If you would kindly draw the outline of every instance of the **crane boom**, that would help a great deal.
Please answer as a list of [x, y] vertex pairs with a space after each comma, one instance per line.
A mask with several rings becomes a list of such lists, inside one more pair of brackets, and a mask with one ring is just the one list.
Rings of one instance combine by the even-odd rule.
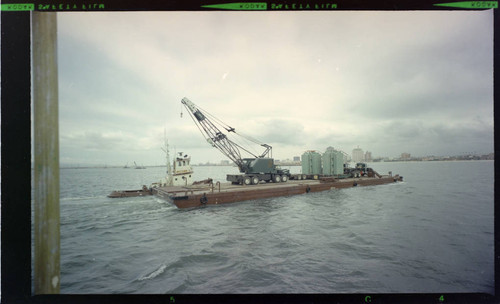
[[[191, 102], [188, 98], [184, 97], [181, 101], [194, 117], [194, 120], [201, 132], [209, 144], [216, 148], [236, 164], [241, 172], [246, 172], [246, 165], [241, 157], [240, 148], [241, 148], [250, 153], [249, 151], [248, 151], [229, 139], [209, 118], [199, 110], [195, 104]], [[235, 132], [235, 129], [228, 126], [224, 129], [228, 132]]]
[[[272, 146], [260, 142], [248, 136], [245, 136], [236, 132], [235, 128], [229, 126], [198, 107], [192, 102], [188, 98], [184, 97], [180, 102], [189, 110], [188, 112], [202, 134], [210, 145], [216, 148], [236, 164], [243, 175], [227, 175], [227, 180], [237, 184], [257, 184], [261, 181], [286, 182], [290, 176], [289, 170], [285, 169], [281, 169], [274, 164], [274, 159], [268, 155], [272, 152]], [[243, 147], [230, 139], [221, 129], [228, 133], [233, 133], [253, 142], [260, 145], [265, 148], [264, 152], [258, 156]], [[243, 150], [252, 155], [253, 158], [242, 158], [239, 150]], [[216, 123], [222, 127], [220, 129]]]

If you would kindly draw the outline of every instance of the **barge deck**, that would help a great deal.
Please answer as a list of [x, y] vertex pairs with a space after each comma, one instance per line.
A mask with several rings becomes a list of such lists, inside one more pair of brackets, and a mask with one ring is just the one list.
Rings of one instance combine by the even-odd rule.
[[398, 175], [392, 176], [386, 175], [379, 178], [367, 177], [337, 179], [301, 180], [290, 180], [285, 183], [261, 183], [257, 185], [234, 185], [230, 183], [219, 183], [202, 186], [179, 186], [161, 187], [153, 188], [153, 194], [170, 202], [180, 208], [189, 208], [230, 203], [256, 199], [296, 195], [300, 194], [353, 187], [358, 186], [369, 186], [387, 184], [402, 181], [402, 177]]

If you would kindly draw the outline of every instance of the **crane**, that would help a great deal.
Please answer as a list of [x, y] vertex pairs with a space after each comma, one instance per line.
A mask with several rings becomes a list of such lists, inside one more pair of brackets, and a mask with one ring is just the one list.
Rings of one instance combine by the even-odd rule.
[[[262, 181], [285, 182], [289, 179], [290, 175], [289, 170], [282, 169], [275, 165], [272, 156], [272, 147], [240, 132], [236, 132], [235, 128], [231, 127], [200, 108], [193, 103], [188, 98], [184, 97], [181, 102], [185, 107], [198, 128], [209, 144], [216, 148], [223, 154], [234, 162], [239, 169], [241, 175], [227, 175], [227, 180], [235, 184], [257, 184]], [[255, 154], [248, 149], [232, 140], [227, 135], [232, 133], [263, 147], [264, 151], [260, 154]], [[241, 151], [245, 151], [253, 157], [242, 158]]]

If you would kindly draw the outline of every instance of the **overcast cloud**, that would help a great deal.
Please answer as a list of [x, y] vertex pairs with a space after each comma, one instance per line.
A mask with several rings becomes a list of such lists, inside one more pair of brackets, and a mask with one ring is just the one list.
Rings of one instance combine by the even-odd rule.
[[434, 155], [455, 155], [466, 152], [493, 153], [493, 15], [491, 11], [332, 12], [182, 12], [58, 13], [59, 102], [60, 106], [60, 155], [62, 163], [123, 165], [134, 161], [146, 165], [164, 164], [162, 149], [164, 128], [171, 147], [193, 156], [194, 163], [226, 159], [206, 142], [179, 101], [185, 97], [236, 129], [273, 146], [273, 156], [278, 159], [292, 158], [312, 149], [322, 151], [331, 146], [349, 153], [358, 146], [376, 156], [395, 157], [406, 151], [415, 156]]

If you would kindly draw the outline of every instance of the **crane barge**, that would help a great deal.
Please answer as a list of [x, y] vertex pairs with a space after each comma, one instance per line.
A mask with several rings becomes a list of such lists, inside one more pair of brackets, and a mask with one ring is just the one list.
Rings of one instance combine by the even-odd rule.
[[[297, 174], [290, 175], [289, 170], [282, 169], [274, 163], [272, 156], [272, 147], [253, 138], [242, 134], [232, 127], [224, 123], [194, 104], [188, 98], [184, 98], [180, 101], [188, 110], [189, 114], [208, 143], [234, 162], [241, 174], [228, 174], [226, 178], [229, 183], [222, 183], [218, 181], [214, 184], [210, 178], [203, 184], [195, 183], [188, 185], [163, 185], [152, 187], [149, 193], [166, 200], [179, 208], [194, 208], [204, 206], [230, 203], [275, 197], [281, 197], [360, 186], [371, 186], [387, 184], [402, 181], [402, 177], [398, 175], [393, 176], [391, 172], [387, 175], [379, 175], [362, 164], [347, 176], [325, 176]], [[260, 146], [262, 153], [252, 153], [248, 147], [235, 141], [237, 135]], [[125, 196], [137, 196], [143, 194], [138, 192], [130, 195]], [[242, 153], [248, 154], [252, 157], [242, 157]], [[368, 174], [353, 174], [362, 172]], [[379, 178], [374, 178], [376, 174]], [[245, 185], [254, 185], [249, 187]]]
[[[255, 185], [263, 182], [275, 182], [273, 183], [287, 182], [290, 177], [290, 172], [286, 169], [282, 169], [274, 163], [272, 156], [272, 147], [240, 132], [236, 132], [236, 129], [224, 123], [200, 108], [187, 98], [185, 97], [180, 101], [186, 108], [191, 117], [208, 143], [217, 149], [224, 155], [234, 162], [241, 174], [228, 174], [226, 180], [233, 184], [248, 185]], [[237, 143], [229, 138], [229, 134], [237, 135], [264, 148], [264, 151], [259, 155], [251, 152], [249, 148]], [[251, 155], [251, 157], [242, 158], [242, 151]]]

